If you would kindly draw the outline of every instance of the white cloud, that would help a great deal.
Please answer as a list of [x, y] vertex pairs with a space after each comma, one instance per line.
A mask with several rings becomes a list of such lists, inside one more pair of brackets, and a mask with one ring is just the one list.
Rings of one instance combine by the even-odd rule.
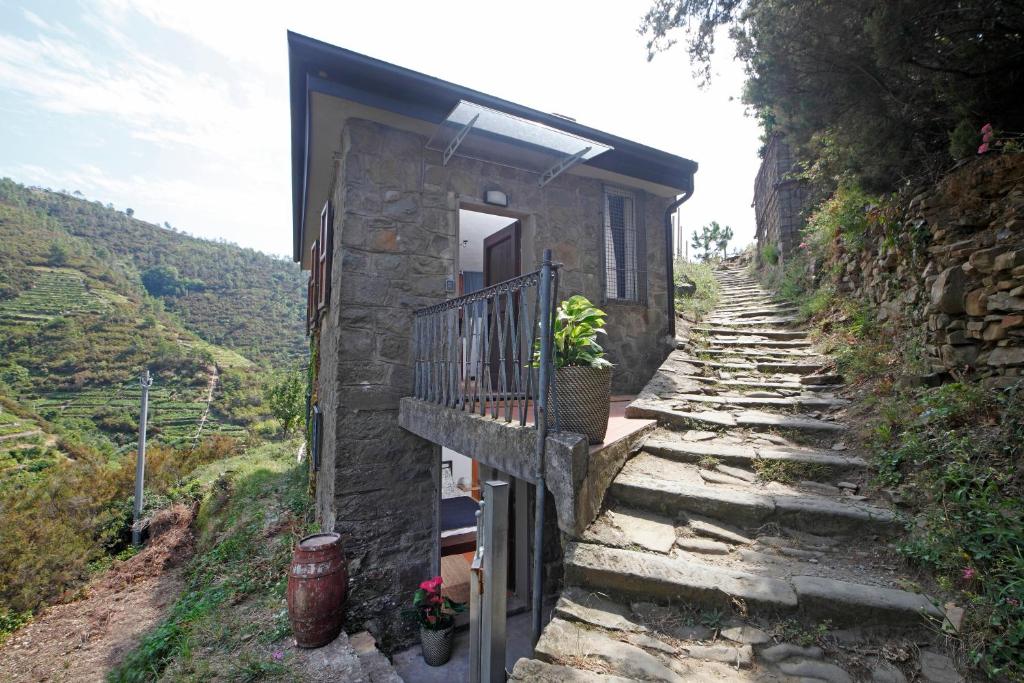
[[[713, 219], [733, 226], [741, 243], [753, 237], [752, 186], [757, 167], [757, 127], [729, 97], [739, 94], [743, 74], [723, 45], [714, 87], [704, 93], [695, 87], [681, 47], [646, 62], [642, 38], [634, 30], [651, 0], [632, 0], [595, 6], [592, 2], [527, 0], [509, 6], [461, 0], [450, 4], [311, 2], [247, 6], [203, 0], [102, 0], [64, 21], [89, 29], [72, 33], [27, 10], [25, 20], [40, 31], [32, 39], [0, 33], [0, 88], [27, 95], [39, 109], [70, 117], [90, 116], [113, 122], [123, 131], [114, 148], [139, 150], [139, 166], [114, 172], [102, 155], [73, 163], [71, 170], [56, 172], [65, 182], [102, 199], [132, 205], [140, 215], [152, 209], [154, 219], [275, 252], [289, 249], [290, 177], [286, 29], [291, 28], [326, 41], [537, 108], [573, 116], [583, 123], [699, 161], [696, 195], [682, 210], [687, 232]], [[169, 44], [191, 46], [182, 59], [156, 57], [164, 52], [138, 42], [138, 22], [147, 23], [146, 38], [164, 33]], [[85, 42], [84, 35], [100, 32], [103, 44]]]

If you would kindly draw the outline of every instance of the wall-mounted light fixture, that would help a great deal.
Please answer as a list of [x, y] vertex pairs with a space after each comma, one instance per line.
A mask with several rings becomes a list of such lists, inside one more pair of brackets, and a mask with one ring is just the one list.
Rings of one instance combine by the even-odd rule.
[[507, 207], [508, 205], [508, 198], [507, 194], [499, 190], [489, 190], [485, 192], [484, 201], [485, 203], [498, 206]]

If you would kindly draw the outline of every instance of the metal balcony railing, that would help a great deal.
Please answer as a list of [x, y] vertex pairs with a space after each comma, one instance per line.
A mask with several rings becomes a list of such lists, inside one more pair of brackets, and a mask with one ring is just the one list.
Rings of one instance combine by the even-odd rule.
[[[542, 326], [550, 340], [551, 325], [541, 326], [542, 319], [550, 321], [557, 292], [557, 267], [548, 262], [541, 269], [414, 312], [415, 398], [444, 406], [525, 425], [532, 411], [534, 425], [538, 424], [538, 388], [541, 380], [540, 357]], [[554, 372], [546, 372], [548, 381], [554, 383]]]

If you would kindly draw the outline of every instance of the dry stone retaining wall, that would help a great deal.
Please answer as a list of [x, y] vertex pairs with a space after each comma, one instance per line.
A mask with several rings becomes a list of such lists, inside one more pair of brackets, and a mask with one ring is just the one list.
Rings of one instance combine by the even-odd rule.
[[968, 371], [995, 386], [1011, 386], [1024, 375], [1024, 155], [1008, 155], [972, 161], [948, 175], [939, 185], [910, 199], [897, 230], [887, 237], [882, 226], [875, 227], [864, 237], [862, 250], [840, 252], [835, 261], [838, 290], [876, 308], [879, 321], [916, 334], [923, 344], [932, 372]]

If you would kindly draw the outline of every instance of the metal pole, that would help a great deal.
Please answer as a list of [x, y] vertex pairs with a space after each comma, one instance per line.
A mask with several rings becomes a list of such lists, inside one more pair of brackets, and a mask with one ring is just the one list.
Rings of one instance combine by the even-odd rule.
[[540, 636], [542, 624], [543, 529], [546, 488], [545, 483], [545, 452], [547, 425], [547, 407], [551, 368], [552, 268], [552, 253], [550, 249], [544, 249], [539, 287], [540, 307], [540, 349], [536, 428], [537, 432], [536, 453], [537, 469], [536, 476], [532, 592], [531, 596], [532, 616], [532, 643], [535, 648]]
[[139, 438], [136, 467], [132, 535], [132, 544], [139, 547], [142, 542], [141, 536], [140, 519], [142, 513], [146, 446], [146, 435], [148, 408], [148, 392], [153, 381], [147, 368], [140, 376], [141, 398], [139, 425]]
[[487, 481], [484, 485], [484, 499], [486, 503], [483, 512], [483, 524], [486, 529], [486, 545], [483, 556], [483, 572], [484, 578], [480, 645], [481, 683], [505, 683], [508, 535], [509, 483], [501, 481]]

